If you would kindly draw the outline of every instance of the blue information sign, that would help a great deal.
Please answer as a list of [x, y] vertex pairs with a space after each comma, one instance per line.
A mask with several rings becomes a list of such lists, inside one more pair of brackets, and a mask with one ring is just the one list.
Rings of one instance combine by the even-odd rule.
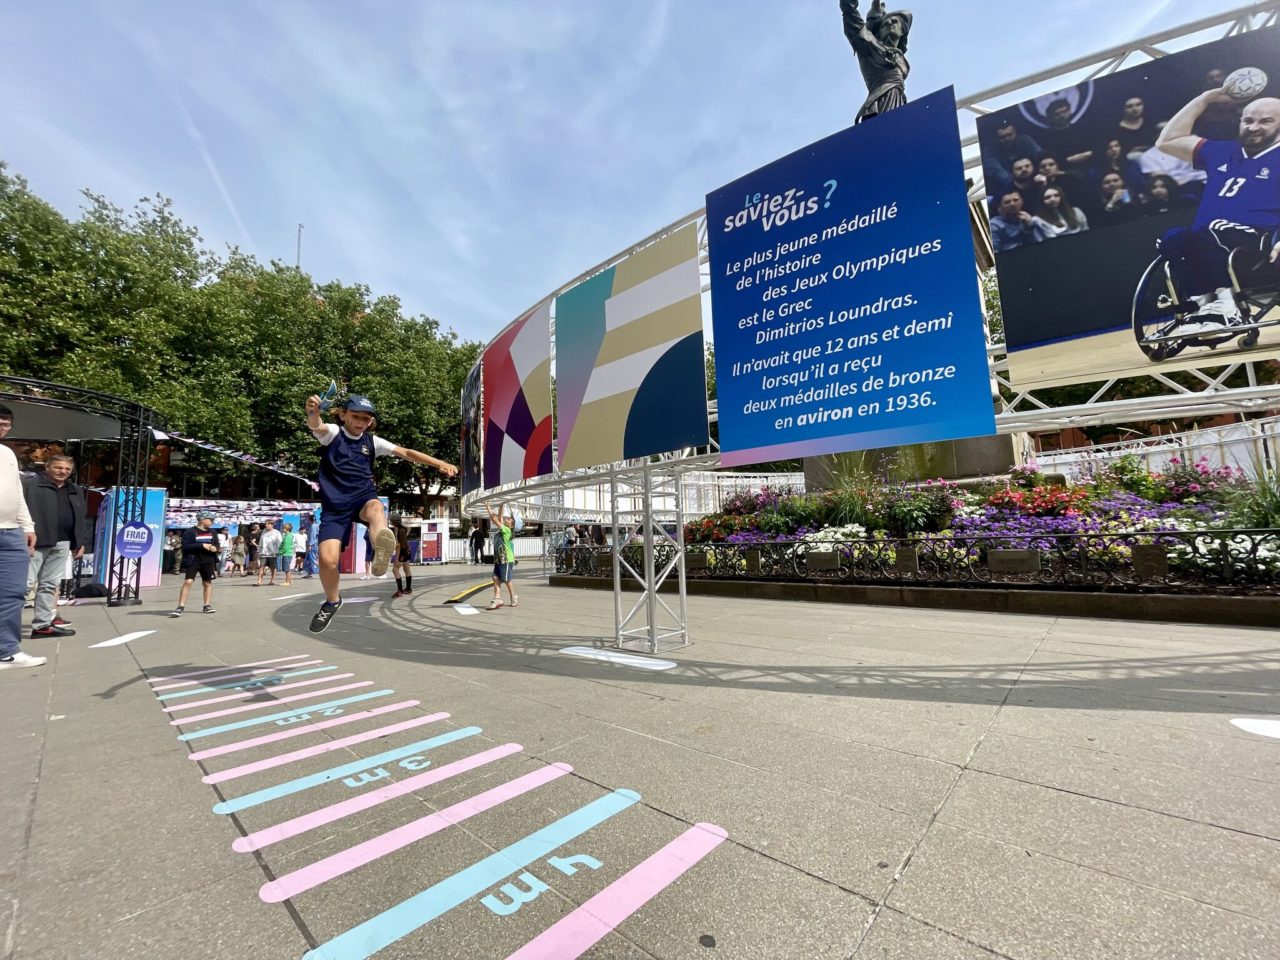
[[146, 523], [135, 521], [124, 524], [117, 533], [116, 540], [116, 546], [117, 552], [120, 556], [131, 559], [137, 559], [145, 556], [151, 546], [153, 535]]
[[707, 212], [721, 463], [734, 466], [785, 458], [993, 434], [995, 426], [953, 91], [948, 88], [801, 149], [708, 195]]

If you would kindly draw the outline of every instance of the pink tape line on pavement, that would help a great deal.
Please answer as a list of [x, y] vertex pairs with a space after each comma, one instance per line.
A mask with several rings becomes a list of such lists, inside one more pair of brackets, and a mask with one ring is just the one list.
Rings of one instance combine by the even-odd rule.
[[374, 685], [372, 681], [363, 681], [342, 685], [318, 691], [267, 700], [263, 702], [219, 710], [171, 720], [170, 724], [175, 726], [210, 719], [269, 708], [284, 704], [326, 696], [350, 690]]
[[222, 671], [282, 663], [295, 660], [307, 659], [310, 655], [297, 655], [236, 665], [224, 665], [216, 667], [203, 669], [191, 672], [160, 677], [148, 678], [148, 682], [153, 683], [164, 682], [170, 680], [184, 679], [190, 677], [201, 676]]
[[622, 876], [521, 948], [508, 956], [507, 960], [575, 960], [651, 899], [671, 884], [726, 839], [728, 833], [720, 826], [699, 822]]
[[164, 713], [173, 713], [181, 710], [231, 701], [247, 699], [267, 693], [273, 694], [278, 691], [320, 684], [353, 677], [354, 673], [346, 673], [281, 684], [266, 686], [193, 702], [171, 705], [163, 708]]
[[241, 679], [246, 683], [253, 682], [252, 677], [259, 674], [273, 674], [285, 669], [291, 670], [300, 667], [321, 664], [324, 660], [315, 659], [289, 664], [285, 667], [271, 667], [252, 670], [240, 670], [198, 680], [190, 680], [168, 685], [153, 687], [153, 692], [159, 692], [174, 689], [204, 685], [224, 680], [234, 680]]
[[287, 730], [190, 753], [188, 759], [198, 761], [245, 750], [267, 744], [297, 737], [312, 732], [331, 728], [401, 710], [419, 706], [421, 702], [417, 700], [408, 700], [399, 703], [383, 706], [349, 715], [310, 724], [299, 724]]
[[367, 731], [344, 738], [301, 749], [207, 775], [201, 781], [207, 784], [216, 784], [286, 764], [425, 725], [430, 723], [449, 718], [450, 714], [446, 712], [439, 712]]
[[555, 763], [538, 769], [487, 791], [358, 844], [265, 884], [260, 889], [260, 899], [270, 903], [281, 902], [378, 859], [572, 772], [572, 767], [567, 764]]
[[519, 744], [507, 743], [365, 794], [360, 795], [234, 840], [232, 847], [238, 852], [251, 852], [290, 838], [364, 810], [519, 752], [524, 748]]

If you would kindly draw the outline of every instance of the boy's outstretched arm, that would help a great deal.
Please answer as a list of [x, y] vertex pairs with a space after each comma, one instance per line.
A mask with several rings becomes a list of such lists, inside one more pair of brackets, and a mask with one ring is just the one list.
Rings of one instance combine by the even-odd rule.
[[413, 449], [396, 446], [392, 451], [393, 455], [403, 459], [440, 470], [446, 477], [453, 477], [457, 475], [458, 469], [455, 465], [445, 462], [429, 455]]

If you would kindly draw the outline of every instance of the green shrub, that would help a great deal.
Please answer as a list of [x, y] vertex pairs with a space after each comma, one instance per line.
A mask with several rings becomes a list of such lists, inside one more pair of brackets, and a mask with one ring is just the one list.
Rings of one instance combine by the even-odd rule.
[[1236, 525], [1247, 528], [1271, 528], [1280, 527], [1280, 470], [1261, 471], [1252, 483], [1233, 492], [1227, 500], [1229, 515]]

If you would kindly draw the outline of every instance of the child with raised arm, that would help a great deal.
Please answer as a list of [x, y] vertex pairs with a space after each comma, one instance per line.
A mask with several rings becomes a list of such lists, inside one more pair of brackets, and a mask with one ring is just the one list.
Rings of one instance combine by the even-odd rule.
[[325, 423], [320, 418], [321, 398], [313, 394], [306, 402], [308, 427], [323, 447], [319, 472], [321, 515], [315, 538], [318, 549], [320, 576], [326, 599], [312, 619], [309, 629], [315, 634], [325, 630], [341, 606], [339, 562], [342, 550], [348, 545], [353, 522], [360, 521], [368, 526], [374, 549], [372, 571], [375, 576], [384, 575], [397, 544], [395, 535], [387, 526], [386, 513], [378, 497], [372, 469], [375, 456], [388, 455], [438, 469], [448, 477], [457, 475], [457, 467], [418, 451], [394, 445], [370, 432], [376, 424], [376, 410], [371, 401], [360, 395], [350, 395], [339, 409], [339, 424]]
[[493, 586], [493, 598], [486, 609], [493, 610], [503, 606], [500, 584], [505, 583], [512, 607], [518, 606], [518, 599], [512, 583], [515, 556], [512, 543], [513, 523], [509, 515], [505, 520], [503, 514], [504, 509], [501, 505], [496, 513], [491, 506], [486, 505], [493, 530], [494, 570], [492, 578]]

